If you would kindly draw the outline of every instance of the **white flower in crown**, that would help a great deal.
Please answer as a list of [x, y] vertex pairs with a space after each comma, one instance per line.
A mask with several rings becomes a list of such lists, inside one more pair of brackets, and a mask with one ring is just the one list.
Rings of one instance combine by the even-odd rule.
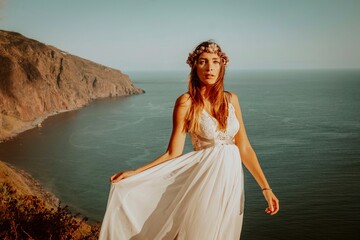
[[211, 53], [215, 53], [219, 51], [219, 50], [218, 46], [214, 43], [211, 43], [207, 48], [207, 52]]

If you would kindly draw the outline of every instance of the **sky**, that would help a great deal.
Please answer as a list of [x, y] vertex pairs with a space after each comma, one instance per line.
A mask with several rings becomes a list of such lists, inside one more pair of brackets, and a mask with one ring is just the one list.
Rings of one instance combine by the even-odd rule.
[[258, 69], [305, 69], [360, 68], [360, 0], [228, 0], [184, 0], [180, 1], [162, 0], [32, 0], [0, 0], [0, 29], [18, 32], [26, 36], [95, 62], [124, 71], [150, 70], [159, 71], [188, 70], [186, 63], [187, 56], [200, 42], [211, 39], [215, 40], [230, 57], [229, 70]]

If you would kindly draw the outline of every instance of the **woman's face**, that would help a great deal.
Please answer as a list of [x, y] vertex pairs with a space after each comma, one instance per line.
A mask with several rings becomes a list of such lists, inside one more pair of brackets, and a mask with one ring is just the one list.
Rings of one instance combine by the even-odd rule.
[[215, 83], [217, 81], [221, 67], [220, 61], [221, 61], [220, 57], [215, 53], [211, 53], [203, 52], [199, 57], [198, 59], [196, 68], [198, 77], [203, 85], [211, 85]]

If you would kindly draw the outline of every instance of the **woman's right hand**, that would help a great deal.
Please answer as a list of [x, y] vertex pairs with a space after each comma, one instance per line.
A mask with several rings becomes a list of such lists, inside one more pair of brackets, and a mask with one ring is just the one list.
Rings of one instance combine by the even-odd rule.
[[118, 182], [122, 179], [124, 179], [133, 175], [137, 174], [138, 173], [134, 170], [128, 170], [130, 171], [126, 171], [120, 172], [115, 174], [110, 177], [110, 182], [114, 183]]

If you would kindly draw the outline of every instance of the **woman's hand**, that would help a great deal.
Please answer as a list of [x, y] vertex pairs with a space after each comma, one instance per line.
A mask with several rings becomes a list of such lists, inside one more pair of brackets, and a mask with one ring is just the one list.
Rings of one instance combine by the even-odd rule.
[[265, 212], [271, 215], [272, 215], [276, 214], [279, 210], [279, 201], [272, 191], [272, 190], [265, 189], [264, 191], [263, 189], [263, 194], [265, 198], [268, 203], [268, 206], [265, 210]]
[[120, 172], [111, 176], [110, 178], [110, 182], [114, 183], [118, 182], [122, 179], [124, 179], [133, 175], [137, 174], [138, 173], [134, 170], [128, 170], [130, 171], [126, 171]]

